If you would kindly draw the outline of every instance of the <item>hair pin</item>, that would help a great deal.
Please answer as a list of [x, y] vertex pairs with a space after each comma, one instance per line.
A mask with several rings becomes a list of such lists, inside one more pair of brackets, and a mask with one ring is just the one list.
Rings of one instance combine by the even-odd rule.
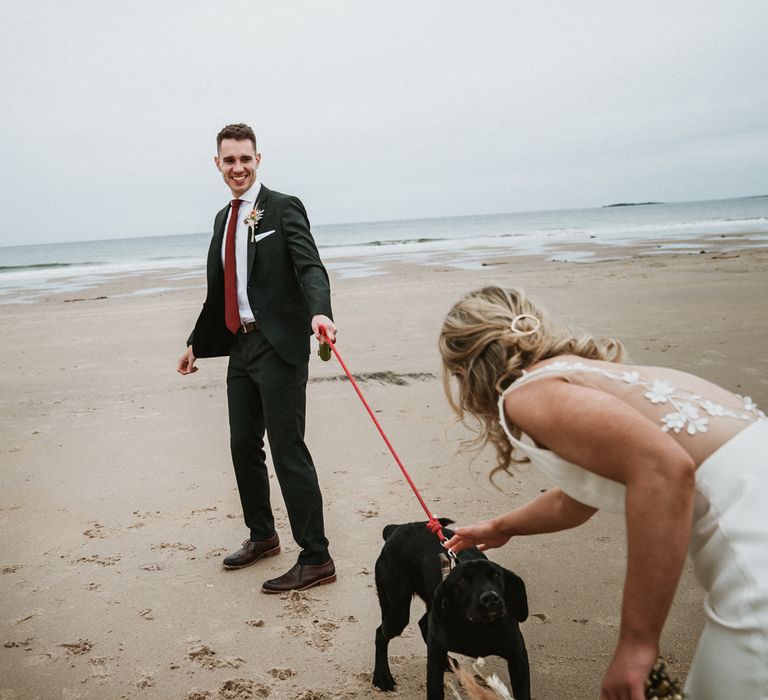
[[[510, 329], [513, 334], [520, 337], [525, 337], [530, 336], [538, 332], [541, 326], [541, 322], [538, 317], [528, 314], [518, 314], [512, 321], [510, 325]], [[534, 323], [534, 327], [531, 329], [526, 331], [521, 329], [518, 324], [525, 320], [529, 320]]]

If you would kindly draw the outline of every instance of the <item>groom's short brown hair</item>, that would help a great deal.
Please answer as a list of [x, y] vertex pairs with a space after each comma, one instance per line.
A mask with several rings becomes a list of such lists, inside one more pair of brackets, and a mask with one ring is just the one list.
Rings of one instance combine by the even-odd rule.
[[257, 152], [256, 139], [254, 132], [251, 127], [242, 123], [226, 125], [217, 135], [217, 153], [220, 149], [221, 143], [224, 139], [244, 140], [249, 139], [252, 143], [254, 148], [254, 152]]

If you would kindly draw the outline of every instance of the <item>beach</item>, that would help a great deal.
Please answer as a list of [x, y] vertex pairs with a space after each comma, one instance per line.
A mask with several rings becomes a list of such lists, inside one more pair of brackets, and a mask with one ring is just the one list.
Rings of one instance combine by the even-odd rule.
[[[335, 358], [323, 363], [312, 348], [306, 438], [315, 461], [325, 501], [326, 529], [339, 576], [335, 584], [277, 597], [261, 594], [261, 583], [288, 570], [297, 557], [275, 479], [273, 495], [283, 553], [240, 571], [224, 571], [220, 560], [246, 537], [229, 453], [224, 358], [198, 361], [199, 372], [183, 378], [174, 369], [204, 298], [204, 275], [163, 270], [108, 277], [88, 289], [52, 293], [28, 303], [2, 306], [2, 459], [0, 591], [0, 700], [148, 698], [189, 700], [265, 697], [292, 700], [378, 697], [417, 698], [424, 696], [426, 652], [417, 624], [424, 606], [415, 600], [406, 634], [389, 645], [397, 692], [385, 696], [371, 689], [375, 630], [380, 622], [373, 573], [385, 524], [425, 519], [418, 503]], [[339, 349], [427, 503], [436, 514], [464, 524], [517, 507], [551, 485], [533, 466], [489, 484], [494, 457], [488, 448], [475, 457], [456, 451], [470, 430], [455, 423], [443, 393], [436, 341], [444, 313], [462, 293], [490, 283], [523, 287], [561, 321], [599, 335], [621, 337], [633, 362], [666, 365], [701, 375], [768, 408], [768, 249], [729, 235], [711, 236], [686, 251], [649, 253], [628, 246], [604, 250], [593, 260], [554, 261], [545, 255], [472, 255], [472, 266], [361, 258], [358, 270], [377, 269], [374, 276], [343, 274], [351, 266], [329, 264]], [[522, 626], [530, 657], [533, 694], [537, 700], [594, 699], [617, 637], [625, 553], [622, 519], [600, 512], [579, 530], [514, 540], [489, 556], [525, 579], [531, 616]], [[662, 650], [674, 674], [684, 678], [702, 622], [701, 591], [687, 566], [663, 635]], [[506, 680], [506, 669], [492, 659], [488, 664]]]

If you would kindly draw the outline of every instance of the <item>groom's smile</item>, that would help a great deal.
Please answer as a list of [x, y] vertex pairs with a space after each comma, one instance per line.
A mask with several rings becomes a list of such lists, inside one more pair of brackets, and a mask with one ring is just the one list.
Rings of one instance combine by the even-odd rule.
[[250, 140], [222, 139], [218, 154], [215, 158], [216, 165], [235, 198], [240, 196], [250, 189], [256, 179], [256, 171], [260, 162], [260, 154], [256, 153], [253, 144]]

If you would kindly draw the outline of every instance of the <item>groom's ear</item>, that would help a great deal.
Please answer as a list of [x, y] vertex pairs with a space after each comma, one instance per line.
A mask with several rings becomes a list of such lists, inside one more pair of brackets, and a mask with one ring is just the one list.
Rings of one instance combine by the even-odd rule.
[[219, 157], [218, 156], [214, 156], [214, 161], [217, 169], [221, 172], [221, 165]]

